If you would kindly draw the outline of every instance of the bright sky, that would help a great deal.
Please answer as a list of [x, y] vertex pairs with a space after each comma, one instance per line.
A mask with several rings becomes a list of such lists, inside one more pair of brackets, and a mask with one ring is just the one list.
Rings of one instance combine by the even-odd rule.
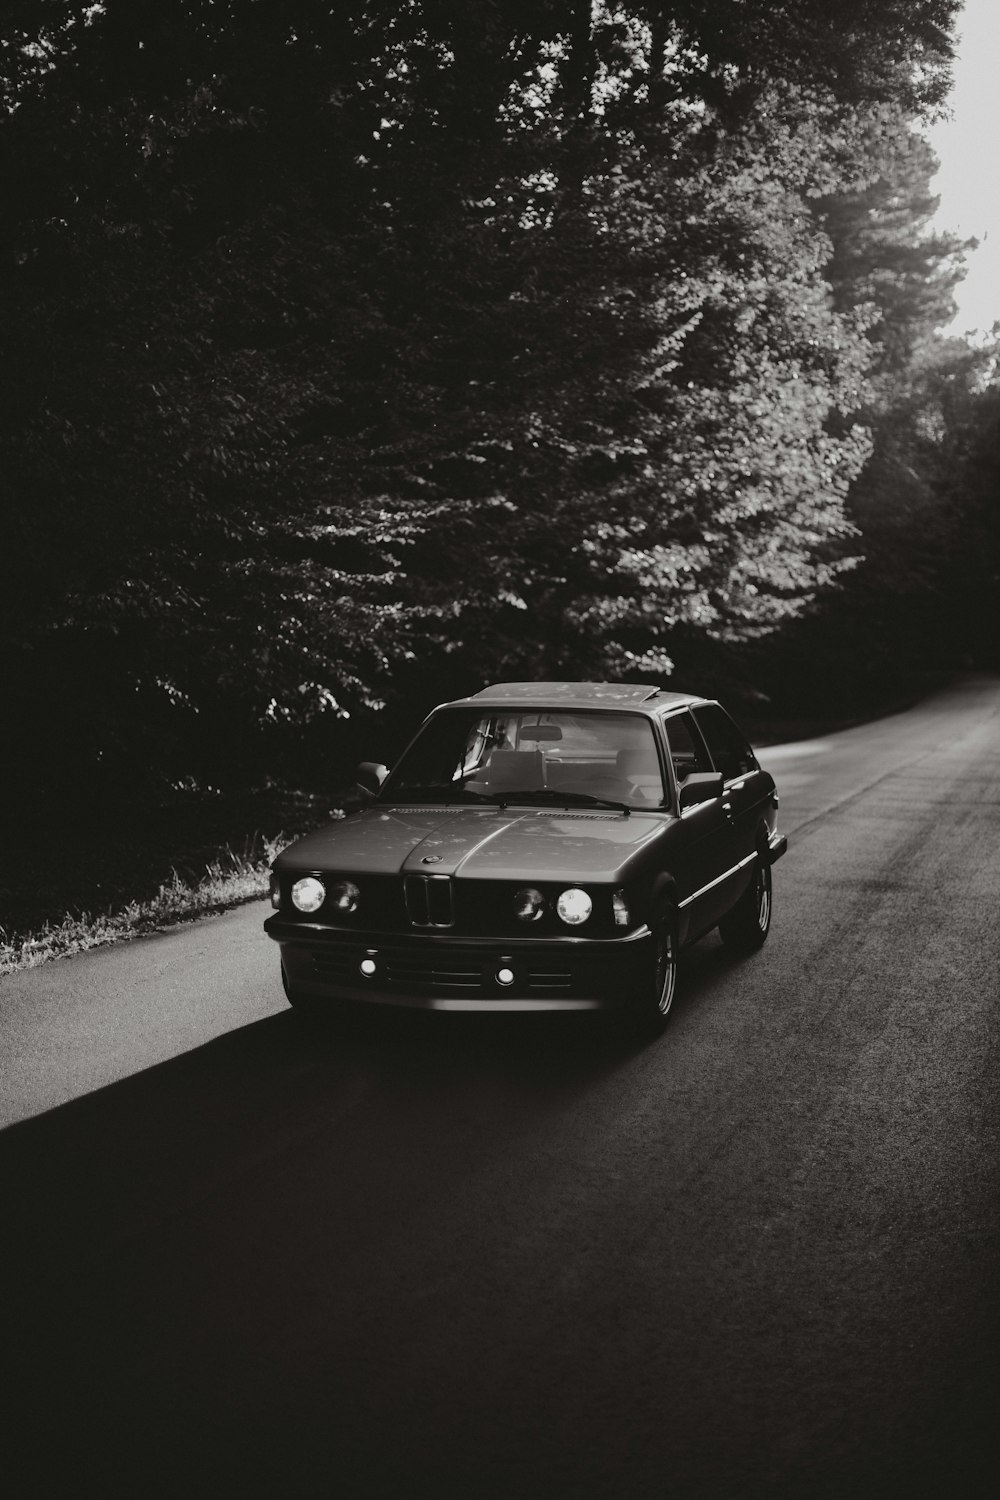
[[931, 186], [941, 199], [933, 228], [978, 238], [980, 247], [967, 256], [967, 277], [955, 292], [960, 314], [947, 331], [956, 335], [975, 330], [987, 333], [1000, 316], [1000, 0], [966, 0], [957, 24], [957, 53], [954, 68], [954, 86], [949, 102], [954, 118], [928, 129], [926, 134], [942, 165]]

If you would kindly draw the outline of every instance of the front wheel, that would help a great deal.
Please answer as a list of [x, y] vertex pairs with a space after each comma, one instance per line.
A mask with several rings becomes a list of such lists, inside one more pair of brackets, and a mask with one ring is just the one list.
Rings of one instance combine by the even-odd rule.
[[633, 1010], [633, 1017], [645, 1031], [657, 1033], [665, 1026], [675, 995], [677, 982], [678, 930], [676, 912], [670, 904], [664, 903], [656, 908], [650, 920], [653, 945], [649, 972]]
[[758, 854], [750, 884], [735, 906], [719, 924], [719, 932], [724, 943], [736, 952], [751, 953], [762, 947], [768, 935], [772, 912], [772, 887], [770, 863], [763, 854]]

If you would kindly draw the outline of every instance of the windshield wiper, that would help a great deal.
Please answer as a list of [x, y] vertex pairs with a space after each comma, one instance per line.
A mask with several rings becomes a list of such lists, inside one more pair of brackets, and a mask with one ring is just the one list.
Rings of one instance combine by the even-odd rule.
[[535, 788], [509, 791], [493, 794], [493, 799], [503, 806], [513, 802], [533, 803], [538, 802], [556, 805], [577, 805], [607, 808], [617, 810], [629, 816], [632, 809], [623, 802], [575, 791], [564, 791], [552, 788]]
[[451, 803], [462, 801], [470, 801], [495, 805], [496, 797], [452, 784], [405, 784], [400, 787], [393, 787], [388, 797], [380, 796], [379, 800], [390, 802], [424, 800]]

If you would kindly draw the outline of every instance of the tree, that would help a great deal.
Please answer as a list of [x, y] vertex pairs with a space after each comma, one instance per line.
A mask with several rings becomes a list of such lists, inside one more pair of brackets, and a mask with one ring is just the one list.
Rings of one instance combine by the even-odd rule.
[[854, 693], [879, 691], [890, 677], [959, 659], [968, 649], [953, 613], [955, 547], [971, 516], [951, 484], [949, 470], [963, 470], [971, 409], [979, 405], [974, 393], [983, 376], [984, 356], [958, 340], [943, 339], [937, 330], [950, 321], [954, 307], [952, 291], [961, 274], [968, 243], [926, 228], [937, 206], [929, 185], [937, 165], [929, 146], [904, 119], [881, 136], [880, 171], [859, 189], [820, 199], [815, 208], [831, 239], [832, 253], [825, 269], [838, 308], [869, 307], [871, 356], [867, 393], [858, 413], [872, 434], [872, 455], [851, 486], [847, 512], [857, 529], [861, 564], [838, 597], [826, 599], [804, 636], [811, 665], [824, 655], [831, 669], [825, 676], [850, 684]]
[[[851, 3], [834, 19], [814, 0], [778, 7], [756, 0], [599, 8], [574, 0], [359, 4], [108, 0], [100, 6], [50, 4], [32, 39], [30, 7], [15, 8], [5, 76], [4, 201], [15, 206], [2, 229], [4, 464], [14, 498], [3, 642], [22, 712], [25, 763], [71, 728], [83, 763], [231, 774], [262, 727], [372, 710], [416, 669], [491, 675], [519, 662], [539, 671], [658, 669], [699, 642], [761, 632], [802, 607], [845, 563], [844, 491], [866, 448], [854, 424], [867, 342], [854, 312], [831, 305], [822, 276], [828, 245], [807, 208], [811, 198], [865, 177], [866, 132], [886, 109], [933, 104], [945, 84], [953, 3]], [[40, 678], [50, 684], [45, 715], [32, 718]]]

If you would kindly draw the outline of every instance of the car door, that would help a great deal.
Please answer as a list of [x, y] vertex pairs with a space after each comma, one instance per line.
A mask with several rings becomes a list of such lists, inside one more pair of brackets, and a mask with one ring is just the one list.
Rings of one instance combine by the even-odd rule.
[[[680, 835], [676, 867], [671, 871], [678, 886], [678, 904], [685, 939], [711, 930], [733, 902], [732, 885], [739, 877], [736, 831], [725, 797], [716, 797], [683, 810], [680, 815]], [[706, 748], [689, 711], [683, 710], [666, 715], [662, 721], [678, 796], [688, 776], [695, 772], [710, 772], [714, 769]]]
[[770, 789], [767, 778], [760, 768], [751, 747], [737, 725], [718, 704], [703, 704], [693, 708], [694, 717], [708, 748], [714, 768], [723, 774], [725, 788], [724, 803], [730, 807], [736, 836], [738, 858], [745, 863], [755, 854], [762, 809]]

